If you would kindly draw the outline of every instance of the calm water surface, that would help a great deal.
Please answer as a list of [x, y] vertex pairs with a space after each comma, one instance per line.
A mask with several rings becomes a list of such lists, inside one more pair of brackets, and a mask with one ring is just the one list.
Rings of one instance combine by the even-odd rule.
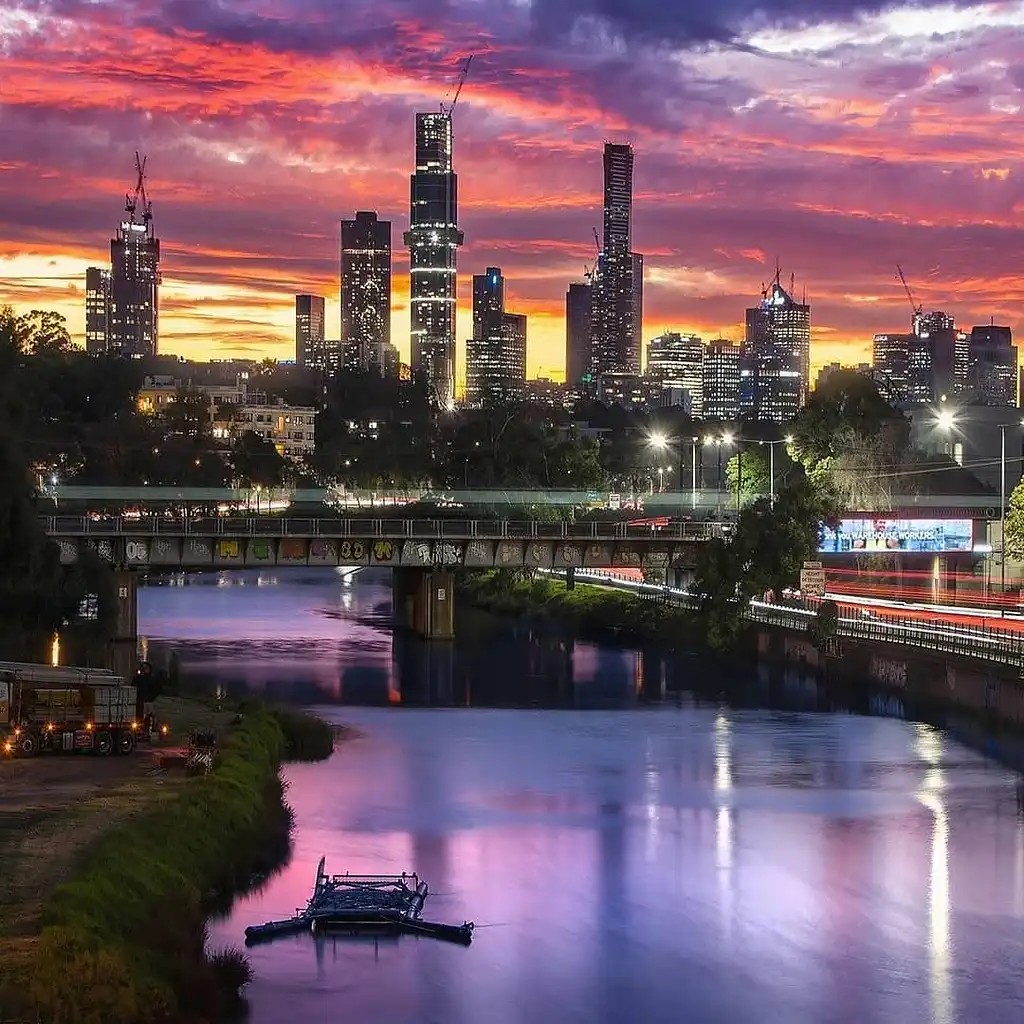
[[464, 622], [455, 648], [422, 645], [390, 635], [387, 576], [343, 578], [332, 572], [269, 575], [244, 572], [142, 590], [139, 608], [154, 660], [175, 647], [187, 668], [231, 692], [260, 691], [322, 706], [320, 712], [363, 731], [325, 764], [287, 768], [297, 826], [294, 859], [265, 889], [211, 927], [213, 945], [240, 944], [246, 925], [290, 914], [307, 899], [320, 856], [336, 872], [417, 872], [431, 884], [428, 918], [479, 926], [469, 950], [411, 938], [379, 943], [292, 938], [250, 951], [256, 978], [249, 991], [254, 1023], [351, 1021], [516, 1024], [643, 1022], [991, 1024], [1024, 1020], [1024, 827], [1018, 809], [1018, 776], [928, 727], [885, 719], [697, 703], [691, 691], [733, 692], [732, 681], [712, 679], [695, 661], [597, 647], [481, 618]]

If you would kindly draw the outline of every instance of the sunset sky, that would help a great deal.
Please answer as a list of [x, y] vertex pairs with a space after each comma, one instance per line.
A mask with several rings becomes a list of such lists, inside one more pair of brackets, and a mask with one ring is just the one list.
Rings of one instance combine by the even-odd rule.
[[60, 310], [81, 339], [85, 267], [104, 262], [134, 176], [134, 150], [148, 154], [155, 227], [162, 243], [161, 350], [196, 358], [294, 356], [293, 297], [300, 290], [328, 296], [328, 337], [338, 336], [338, 219], [371, 208], [394, 223], [394, 339], [408, 358], [407, 257], [400, 240], [407, 222], [415, 111], [436, 109], [454, 83], [466, 54], [477, 55], [454, 117], [464, 246], [460, 253], [459, 362], [470, 330], [470, 275], [501, 265], [508, 280], [508, 309], [529, 314], [529, 373], [561, 377], [564, 357], [564, 292], [594, 255], [591, 227], [600, 227], [602, 142], [631, 141], [636, 150], [634, 247], [646, 255], [644, 341], [666, 328], [740, 339], [743, 314], [779, 262], [812, 304], [813, 364], [868, 359], [872, 332], [907, 329], [911, 309], [894, 272], [900, 262], [924, 307], [946, 309], [965, 328], [992, 318], [1019, 331], [1024, 290], [1024, 3], [892, 6], [848, 0], [765, 0], [718, 0], [122, 0], [8, 0], [0, 10], [0, 304]]

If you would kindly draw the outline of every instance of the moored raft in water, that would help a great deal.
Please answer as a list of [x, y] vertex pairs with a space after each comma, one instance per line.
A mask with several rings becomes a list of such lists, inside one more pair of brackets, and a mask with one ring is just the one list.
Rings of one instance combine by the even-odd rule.
[[422, 935], [467, 945], [471, 942], [474, 925], [468, 922], [458, 926], [422, 921], [421, 915], [429, 890], [426, 882], [420, 880], [416, 874], [386, 875], [326, 875], [324, 858], [320, 859], [312, 897], [304, 909], [298, 910], [293, 918], [248, 927], [245, 932], [246, 944], [250, 945], [301, 932], [338, 935], [401, 934]]

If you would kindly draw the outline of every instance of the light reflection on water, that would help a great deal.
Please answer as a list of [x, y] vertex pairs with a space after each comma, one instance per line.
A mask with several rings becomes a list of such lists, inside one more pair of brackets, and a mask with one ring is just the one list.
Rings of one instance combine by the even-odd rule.
[[[508, 629], [485, 623], [470, 627], [454, 652], [401, 641], [392, 650], [385, 583], [283, 574], [277, 585], [240, 585], [232, 574], [220, 586], [148, 587], [141, 598], [143, 626], [153, 636], [189, 638], [182, 658], [224, 684], [350, 705], [323, 712], [363, 730], [327, 763], [287, 769], [298, 826], [293, 863], [212, 929], [214, 944], [239, 943], [245, 925], [288, 914], [305, 902], [321, 855], [333, 871], [418, 871], [432, 886], [428, 917], [483, 924], [469, 950], [418, 940], [357, 944], [296, 938], [253, 950], [253, 1024], [290, 1020], [529, 1024], [636, 1021], [999, 1024], [1018, 1021], [1024, 908], [1024, 843], [1014, 775], [929, 727], [881, 719], [702, 706], [675, 695], [694, 667]], [[417, 707], [412, 705], [513, 702], [514, 694], [561, 710]]]

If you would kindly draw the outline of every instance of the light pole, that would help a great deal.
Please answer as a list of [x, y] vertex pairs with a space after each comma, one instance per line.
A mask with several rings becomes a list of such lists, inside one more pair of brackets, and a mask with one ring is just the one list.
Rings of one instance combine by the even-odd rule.
[[774, 447], [779, 444], [790, 444], [794, 441], [792, 435], [787, 435], [783, 438], [774, 440], [759, 440], [759, 445], [769, 445], [769, 459], [770, 507], [774, 508], [775, 500], [774, 467]]
[[[698, 485], [697, 476], [697, 451], [700, 438], [695, 436], [691, 438], [692, 448], [692, 466], [691, 464], [692, 473], [691, 507], [694, 512], [696, 510]], [[682, 486], [682, 480], [680, 476], [680, 486]]]

